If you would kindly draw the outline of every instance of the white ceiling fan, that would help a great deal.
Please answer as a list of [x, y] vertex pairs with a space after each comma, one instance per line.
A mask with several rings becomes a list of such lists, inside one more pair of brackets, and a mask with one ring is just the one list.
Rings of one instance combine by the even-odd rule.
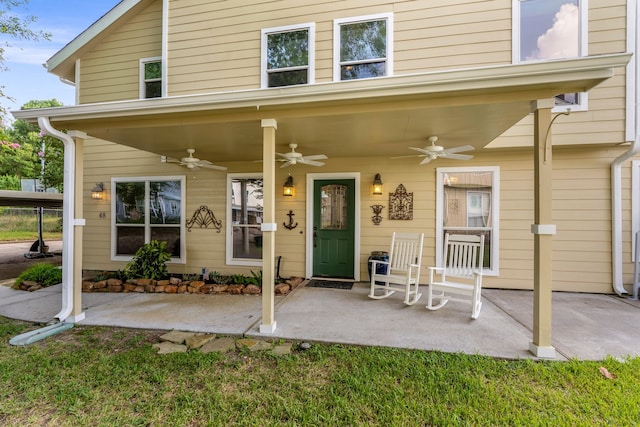
[[287, 167], [291, 165], [296, 165], [297, 163], [314, 166], [322, 166], [325, 164], [316, 160], [329, 159], [326, 155], [322, 154], [316, 155], [311, 155], [305, 156], [300, 153], [296, 152], [297, 144], [292, 143], [288, 145], [291, 149], [291, 152], [283, 153], [274, 153], [278, 156], [282, 158], [275, 160], [283, 162], [285, 163], [280, 167], [282, 168]]
[[469, 145], [462, 146], [446, 149], [442, 146], [434, 144], [438, 141], [438, 136], [430, 136], [428, 139], [431, 144], [423, 148], [411, 147], [407, 147], [422, 154], [417, 155], [393, 157], [393, 159], [412, 157], [425, 157], [420, 164], [426, 164], [433, 160], [441, 157], [446, 158], [460, 160], [469, 160], [473, 158], [473, 155], [457, 154], [458, 153], [475, 149], [473, 146]]
[[184, 157], [179, 160], [169, 158], [165, 156], [161, 156], [161, 162], [166, 163], [177, 163], [188, 168], [192, 170], [196, 170], [200, 168], [204, 168], [218, 170], [225, 170], [228, 168], [221, 166], [217, 166], [206, 160], [202, 160], [195, 157], [192, 155], [195, 153], [195, 149], [187, 149], [188, 156]]

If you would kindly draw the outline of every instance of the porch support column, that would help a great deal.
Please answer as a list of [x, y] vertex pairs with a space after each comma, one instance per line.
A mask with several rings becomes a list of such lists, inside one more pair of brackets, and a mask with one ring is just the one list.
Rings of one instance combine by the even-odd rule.
[[272, 334], [276, 331], [275, 310], [275, 295], [274, 291], [275, 275], [275, 232], [277, 228], [275, 217], [275, 138], [278, 122], [274, 119], [263, 119], [261, 123], [263, 131], [263, 221], [261, 228], [263, 235], [262, 260], [263, 265], [262, 280], [262, 321], [260, 325], [260, 333]]
[[531, 107], [535, 117], [534, 125], [535, 201], [535, 223], [531, 226], [531, 230], [534, 235], [534, 293], [533, 316], [533, 340], [530, 344], [529, 351], [539, 358], [556, 358], [556, 350], [551, 346], [552, 324], [552, 237], [556, 230], [555, 224], [551, 224], [552, 218], [552, 148], [550, 127], [551, 123], [551, 110], [554, 106], [554, 99], [545, 99], [532, 102]]
[[72, 279], [73, 287], [72, 306], [68, 321], [77, 322], [84, 319], [85, 315], [82, 309], [82, 273], [83, 251], [83, 230], [85, 223], [83, 211], [84, 196], [83, 186], [84, 188], [84, 140], [89, 137], [83, 132], [77, 131], [68, 131], [68, 135], [73, 138], [75, 146], [75, 165], [74, 184], [75, 188], [74, 197], [74, 214], [75, 222], [74, 227], [73, 262]]

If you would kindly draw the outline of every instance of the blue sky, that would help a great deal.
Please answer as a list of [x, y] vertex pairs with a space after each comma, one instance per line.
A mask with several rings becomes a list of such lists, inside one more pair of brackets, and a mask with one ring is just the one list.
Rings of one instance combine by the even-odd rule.
[[76, 102], [74, 88], [61, 82], [57, 77], [48, 73], [42, 65], [49, 58], [116, 5], [120, 0], [29, 0], [26, 7], [14, 10], [12, 14], [37, 16], [37, 21], [29, 27], [33, 30], [41, 30], [51, 33], [51, 40], [38, 42], [15, 40], [0, 36], [0, 43], [7, 42], [13, 46], [5, 51], [5, 65], [9, 69], [0, 71], [0, 84], [4, 86], [4, 93], [15, 99], [14, 103], [5, 99], [0, 99], [0, 103], [10, 110], [16, 110], [30, 100], [40, 100], [56, 98], [65, 105], [72, 105]]

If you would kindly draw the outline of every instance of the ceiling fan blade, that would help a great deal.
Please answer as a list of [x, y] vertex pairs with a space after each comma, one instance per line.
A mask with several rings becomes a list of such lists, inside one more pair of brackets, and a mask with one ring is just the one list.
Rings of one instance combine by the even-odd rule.
[[280, 167], [280, 168], [284, 168], [289, 166], [292, 165], [292, 162], [288, 161], [285, 161]]
[[448, 154], [449, 153], [457, 153], [466, 151], [470, 151], [475, 149], [476, 148], [470, 145], [466, 145], [464, 146], [455, 147], [448, 149], [444, 149], [443, 152]]
[[451, 159], [464, 160], [469, 160], [473, 158], [473, 156], [472, 155], [456, 154], [446, 153], [442, 155], [442, 157]]
[[320, 155], [314, 155], [302, 156], [302, 158], [300, 159], [307, 160], [321, 160], [328, 159], [328, 157], [327, 156], [323, 154], [318, 154]]
[[408, 148], [413, 150], [419, 152], [424, 155], [428, 155], [430, 154], [429, 151], [426, 150], [422, 148], [412, 147], [408, 147]]
[[325, 163], [312, 160], [309, 160], [308, 157], [305, 157], [298, 159], [298, 162], [303, 164], [315, 166], [323, 166]]
[[390, 157], [390, 159], [397, 159], [410, 158], [423, 157], [427, 156], [424, 154], [420, 154], [422, 155], [412, 155], [400, 156]]
[[211, 164], [210, 162], [207, 164], [203, 164], [201, 161], [198, 165], [199, 167], [208, 168], [206, 169], [220, 170], [222, 171], [227, 170], [227, 167], [220, 166]]
[[421, 162], [420, 165], [423, 165], [428, 163], [432, 160], [433, 160], [430, 156], [426, 156]]

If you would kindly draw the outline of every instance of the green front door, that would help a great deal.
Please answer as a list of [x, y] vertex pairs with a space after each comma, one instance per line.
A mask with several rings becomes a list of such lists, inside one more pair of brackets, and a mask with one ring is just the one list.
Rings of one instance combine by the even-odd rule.
[[351, 179], [341, 180], [314, 180], [313, 245], [313, 277], [354, 278], [355, 194], [355, 180]]

